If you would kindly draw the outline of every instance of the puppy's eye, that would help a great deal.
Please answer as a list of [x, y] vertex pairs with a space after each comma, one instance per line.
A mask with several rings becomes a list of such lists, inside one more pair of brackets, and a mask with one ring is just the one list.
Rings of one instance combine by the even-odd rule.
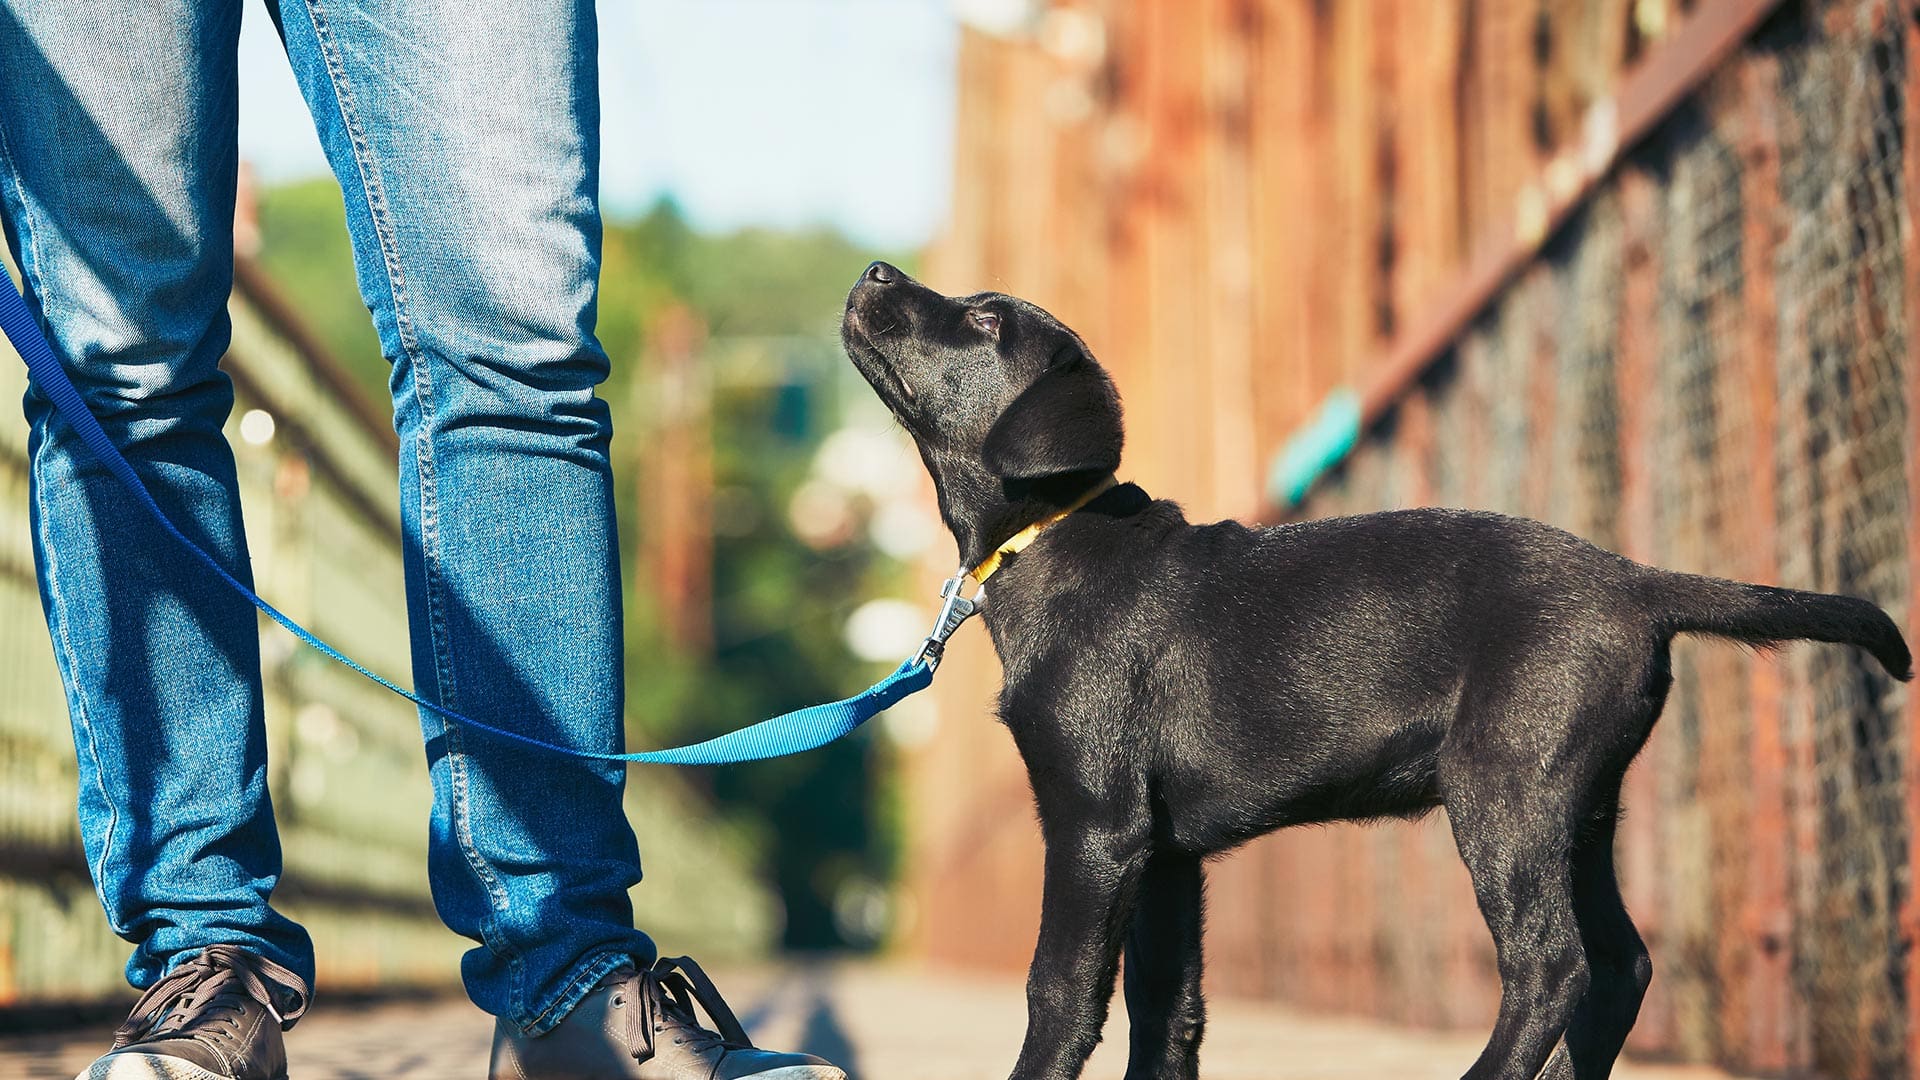
[[973, 311], [969, 316], [971, 322], [977, 327], [984, 332], [997, 337], [1000, 329], [1001, 319], [999, 315], [989, 311]]

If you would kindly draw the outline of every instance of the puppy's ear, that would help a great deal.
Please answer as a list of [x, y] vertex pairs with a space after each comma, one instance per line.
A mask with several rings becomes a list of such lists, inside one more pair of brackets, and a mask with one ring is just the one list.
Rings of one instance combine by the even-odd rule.
[[1104, 370], [1076, 348], [1075, 355], [1045, 372], [1013, 401], [991, 427], [982, 447], [982, 461], [997, 475], [1008, 480], [1031, 480], [1075, 472], [1111, 472], [1118, 468], [1123, 436], [1118, 394]]

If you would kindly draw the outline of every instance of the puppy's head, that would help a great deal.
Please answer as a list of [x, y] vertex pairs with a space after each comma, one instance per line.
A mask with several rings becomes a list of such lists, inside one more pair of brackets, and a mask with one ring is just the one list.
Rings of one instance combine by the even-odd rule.
[[999, 292], [944, 297], [886, 263], [873, 263], [852, 287], [840, 331], [848, 355], [917, 444], [941, 503], [941, 513], [970, 566], [1015, 533], [1119, 467], [1119, 395], [1081, 337], [1037, 306]]
[[980, 554], [971, 548], [1005, 539], [991, 534], [1011, 520], [1013, 532], [1028, 523], [1017, 519], [1033, 505], [1068, 498], [1118, 467], [1123, 437], [1119, 398], [1111, 382], [1078, 335], [1030, 302], [994, 292], [954, 298], [935, 292], [885, 262], [870, 265], [849, 293], [842, 326], [843, 342], [852, 361], [913, 438], [939, 489], [942, 513], [961, 542], [963, 558]]

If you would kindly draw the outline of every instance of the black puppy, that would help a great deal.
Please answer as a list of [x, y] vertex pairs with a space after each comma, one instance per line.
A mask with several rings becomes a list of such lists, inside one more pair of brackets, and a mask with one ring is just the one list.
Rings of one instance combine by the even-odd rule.
[[1606, 1077], [1634, 1021], [1652, 966], [1617, 890], [1612, 849], [1622, 775], [1649, 735], [1670, 685], [1669, 642], [1679, 632], [1707, 633], [1758, 645], [1802, 638], [1864, 647], [1897, 679], [1911, 677], [1909, 649], [1890, 618], [1867, 601], [1673, 573], [1640, 565], [1537, 522], [1478, 512], [1418, 509], [1254, 530], [1232, 522], [1191, 526], [1176, 506], [1127, 483], [1109, 487], [1062, 518], [1118, 468], [1123, 434], [1117, 393], [1080, 338], [1033, 304], [994, 292], [950, 299], [877, 262], [850, 292], [842, 329], [848, 354], [918, 444], [965, 568], [981, 567], [1016, 536], [1032, 545], [1001, 558], [983, 615], [1006, 672], [999, 708], [1029, 771], [1046, 848], [1042, 924], [1028, 983], [1029, 1025], [1015, 1078], [1074, 1078], [1099, 1038], [1121, 950], [1132, 1031], [1128, 1078], [1195, 1077], [1203, 1020], [1201, 981], [1202, 860], [1278, 827], [1343, 819], [1410, 816], [1444, 805], [1496, 945], [1503, 992], [1496, 1028], [1468, 1078]]

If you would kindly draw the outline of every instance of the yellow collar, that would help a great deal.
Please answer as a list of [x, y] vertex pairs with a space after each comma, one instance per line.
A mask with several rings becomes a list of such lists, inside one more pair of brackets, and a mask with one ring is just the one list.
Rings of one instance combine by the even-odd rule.
[[983, 561], [966, 574], [981, 587], [996, 572], [1005, 556], [1020, 552], [1033, 543], [1043, 530], [1065, 518], [1116, 485], [1116, 478], [1111, 474], [1066, 507], [1028, 526], [1003, 543]]

